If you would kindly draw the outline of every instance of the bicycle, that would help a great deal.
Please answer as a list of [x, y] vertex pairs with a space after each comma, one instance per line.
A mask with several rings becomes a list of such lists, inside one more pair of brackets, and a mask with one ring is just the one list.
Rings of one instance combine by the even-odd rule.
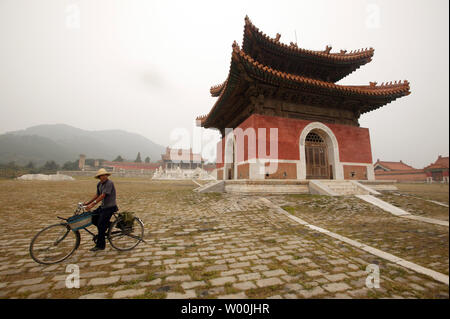
[[[66, 218], [58, 216], [56, 217], [66, 222], [51, 225], [38, 232], [33, 238], [30, 244], [29, 250], [31, 258], [38, 263], [47, 265], [61, 262], [68, 258], [79, 248], [81, 239], [80, 230], [83, 229], [93, 236], [94, 243], [96, 240], [97, 236], [86, 228], [91, 225], [93, 213], [85, 210], [86, 206], [79, 202], [73, 216]], [[128, 251], [133, 249], [141, 242], [145, 242], [143, 238], [144, 230], [144, 225], [140, 218], [134, 216], [131, 220], [125, 221], [123, 213], [113, 212], [114, 220], [110, 224], [106, 237], [113, 248], [120, 251]]]

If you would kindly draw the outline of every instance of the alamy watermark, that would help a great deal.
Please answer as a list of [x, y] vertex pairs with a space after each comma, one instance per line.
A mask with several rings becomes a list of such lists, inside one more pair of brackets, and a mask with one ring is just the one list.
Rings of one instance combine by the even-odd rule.
[[259, 163], [259, 174], [273, 174], [278, 170], [279, 154], [278, 148], [279, 144], [278, 128], [255, 128], [251, 127], [246, 129], [238, 128], [225, 128], [223, 137], [219, 141], [212, 139], [208, 139], [204, 144], [205, 138], [201, 131], [194, 129], [194, 133], [192, 139], [189, 130], [182, 128], [178, 128], [171, 131], [170, 138], [176, 142], [171, 145], [170, 158], [173, 161], [185, 161], [190, 155], [191, 149], [185, 147], [193, 145], [195, 150], [200, 148], [202, 156], [216, 153], [216, 164], [223, 164]]
[[369, 264], [366, 268], [366, 273], [367, 271], [368, 275], [366, 279], [366, 287], [370, 289], [376, 288], [380, 288], [380, 270], [378, 265], [374, 264]]
[[78, 265], [74, 264], [68, 264], [66, 267], [66, 273], [69, 273], [65, 280], [66, 288], [80, 288], [80, 270]]
[[79, 4], [75, 3], [72, 3], [67, 5], [65, 10], [66, 16], [65, 23], [67, 28], [70, 29], [80, 29], [80, 9]]
[[380, 12], [380, 8], [379, 4], [371, 3], [366, 5], [366, 15], [365, 24], [368, 29], [379, 29], [381, 26]]

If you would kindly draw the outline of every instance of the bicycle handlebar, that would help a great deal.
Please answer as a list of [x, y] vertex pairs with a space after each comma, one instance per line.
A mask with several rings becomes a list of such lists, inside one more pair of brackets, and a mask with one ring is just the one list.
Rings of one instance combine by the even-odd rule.
[[80, 202], [77, 205], [77, 209], [75, 211], [76, 213], [81, 212], [86, 212], [86, 207], [88, 207], [82, 204], [84, 203]]

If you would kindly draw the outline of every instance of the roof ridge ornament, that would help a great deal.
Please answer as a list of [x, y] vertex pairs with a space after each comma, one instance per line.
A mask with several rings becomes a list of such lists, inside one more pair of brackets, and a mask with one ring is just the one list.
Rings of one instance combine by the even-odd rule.
[[277, 33], [275, 39], [274, 38], [275, 42], [279, 43], [280, 42], [281, 34], [279, 33]]
[[332, 46], [327, 45], [324, 51], [324, 53], [329, 54], [330, 54], [330, 52], [332, 48]]
[[233, 51], [237, 52], [241, 51], [240, 48], [240, 47], [235, 39], [232, 45]]

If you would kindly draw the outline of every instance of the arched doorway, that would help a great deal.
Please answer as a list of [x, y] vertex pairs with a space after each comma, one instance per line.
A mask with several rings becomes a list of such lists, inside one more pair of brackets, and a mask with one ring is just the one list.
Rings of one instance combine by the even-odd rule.
[[344, 180], [343, 167], [339, 158], [339, 148], [337, 140], [334, 134], [329, 127], [322, 123], [318, 122], [312, 122], [305, 127], [300, 134], [299, 141], [300, 161], [297, 167], [297, 173], [298, 179], [331, 179]]
[[225, 153], [224, 174], [224, 179], [226, 179], [230, 180], [235, 179], [235, 172], [236, 168], [235, 161], [235, 139], [233, 133], [229, 134], [226, 140], [225, 149]]
[[306, 179], [330, 179], [330, 171], [328, 161], [327, 146], [324, 139], [318, 132], [311, 131], [306, 137], [305, 142], [306, 170]]

